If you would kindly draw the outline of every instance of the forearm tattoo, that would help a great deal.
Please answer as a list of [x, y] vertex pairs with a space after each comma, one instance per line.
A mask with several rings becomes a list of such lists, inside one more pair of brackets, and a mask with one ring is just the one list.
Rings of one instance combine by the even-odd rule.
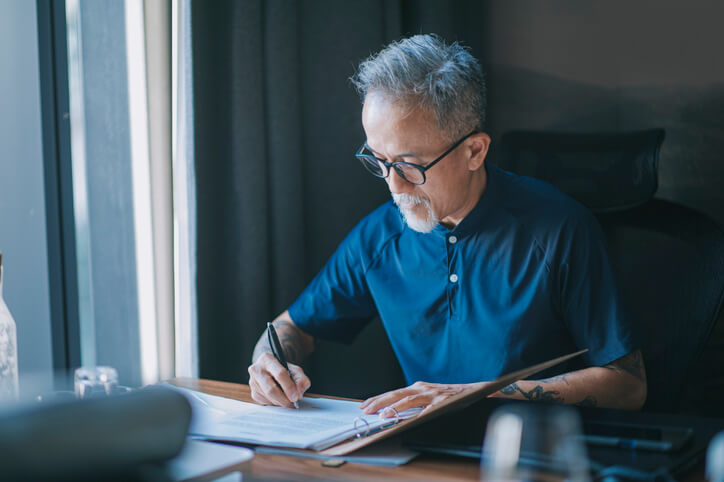
[[523, 390], [516, 382], [500, 390], [504, 395], [512, 395], [519, 393], [526, 399], [532, 401], [538, 401], [562, 403], [564, 400], [558, 391], [552, 390], [544, 390], [543, 385], [537, 385], [532, 389], [528, 391]]
[[291, 322], [282, 320], [274, 322], [274, 323], [282, 348], [288, 361], [297, 364], [301, 362], [299, 359], [298, 355], [301, 350], [299, 346], [300, 342], [296, 333], [297, 329]]
[[[302, 341], [299, 338], [296, 327], [291, 322], [283, 320], [272, 322], [275, 328], [286, 359], [289, 363], [300, 364], [301, 362], [299, 354], [304, 352], [301, 346]], [[262, 353], [273, 353], [268, 341], [266, 334], [263, 334], [254, 350], [253, 359], [256, 360]]]
[[[558, 403], [565, 403], [565, 399], [558, 390], [546, 390], [541, 384], [526, 392], [516, 383], [514, 383], [500, 390], [504, 394], [510, 396], [519, 393], [526, 399], [532, 401], [540, 401]], [[598, 404], [597, 399], [592, 395], [589, 395], [574, 405], [589, 407], [596, 407]], [[554, 382], [562, 382], [569, 386], [566, 373], [540, 381], [544, 384]]]
[[590, 395], [589, 395], [579, 402], [578, 401], [575, 405], [583, 407], [594, 407], [598, 406], [598, 404], [597, 400], [594, 396]]
[[640, 349], [616, 360], [608, 365], [607, 364], [604, 368], [617, 372], [625, 372], [635, 377], [641, 381], [645, 381], [645, 372], [642, 355]]
[[[565, 403], [565, 399], [558, 390], [552, 390], [544, 388], [544, 384], [555, 382], [562, 382], [569, 385], [566, 373], [540, 381], [540, 384], [527, 391], [522, 389], [516, 382], [500, 390], [505, 395], [511, 396], [517, 394], [522, 395], [525, 399], [533, 401], [540, 401], [561, 403]], [[635, 377], [639, 380], [645, 382], [646, 378], [643, 360], [640, 350], [638, 350], [618, 359], [603, 368], [618, 372], [622, 372], [627, 373]], [[596, 397], [592, 395], [587, 395], [584, 399], [577, 402], [569, 402], [579, 406], [590, 407], [598, 406], [598, 401]]]

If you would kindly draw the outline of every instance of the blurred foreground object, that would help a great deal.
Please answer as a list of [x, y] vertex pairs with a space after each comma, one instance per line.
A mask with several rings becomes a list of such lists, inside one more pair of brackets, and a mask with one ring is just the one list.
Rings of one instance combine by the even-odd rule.
[[706, 462], [706, 476], [709, 481], [714, 482], [724, 482], [724, 432], [721, 432], [712, 439], [708, 448]]
[[0, 253], [0, 402], [16, 400], [18, 395], [17, 335], [15, 322], [3, 298], [3, 278], [2, 253]]
[[[155, 387], [115, 396], [85, 400], [60, 401], [56, 403], [28, 404], [0, 413], [0, 480], [147, 480], [162, 478], [163, 471], [155, 463], [163, 462], [177, 455], [184, 444], [191, 415], [190, 405], [182, 395], [170, 389]], [[153, 475], [143, 476], [150, 471]]]
[[525, 405], [507, 405], [497, 409], [489, 419], [484, 442], [482, 459], [484, 479], [498, 482], [507, 481], [534, 480], [533, 475], [544, 473], [564, 480], [589, 481], [589, 464], [582, 436], [580, 420], [577, 412], [569, 407]]
[[132, 390], [128, 387], [123, 387], [118, 384], [118, 373], [115, 368], [108, 366], [97, 366], [93, 367], [81, 367], [75, 370], [74, 377], [74, 389], [76, 397], [81, 399], [101, 397], [121, 394]]

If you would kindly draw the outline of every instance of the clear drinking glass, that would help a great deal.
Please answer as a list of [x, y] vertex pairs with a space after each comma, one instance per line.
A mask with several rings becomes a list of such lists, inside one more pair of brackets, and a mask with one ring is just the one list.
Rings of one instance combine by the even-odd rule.
[[589, 465], [581, 430], [580, 418], [572, 407], [547, 405], [528, 402], [506, 405], [496, 410], [489, 419], [484, 442], [482, 458], [482, 480], [491, 481], [556, 480], [590, 481]]
[[113, 367], [105, 366], [98, 366], [94, 367], [82, 367], [75, 370], [74, 383], [76, 398], [83, 399], [108, 396], [118, 393], [118, 373]]

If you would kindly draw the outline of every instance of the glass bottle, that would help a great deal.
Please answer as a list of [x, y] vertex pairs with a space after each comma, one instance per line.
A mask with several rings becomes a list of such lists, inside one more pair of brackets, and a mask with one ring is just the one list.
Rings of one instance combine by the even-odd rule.
[[0, 401], [10, 401], [18, 399], [18, 375], [16, 325], [4, 301], [2, 293], [3, 281], [3, 277], [2, 254], [0, 252]]
[[711, 482], [724, 482], [724, 430], [715, 436], [710, 443], [708, 448], [706, 462], [706, 478]]

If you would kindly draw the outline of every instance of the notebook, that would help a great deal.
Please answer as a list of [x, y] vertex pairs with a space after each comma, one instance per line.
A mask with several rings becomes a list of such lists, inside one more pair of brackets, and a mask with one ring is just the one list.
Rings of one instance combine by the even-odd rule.
[[359, 402], [335, 399], [306, 397], [302, 399], [299, 410], [276, 407], [262, 406], [184, 389], [194, 410], [190, 431], [191, 436], [204, 439], [313, 450], [327, 456], [341, 456], [426, 422], [446, 413], [462, 408], [479, 400], [518, 380], [525, 378], [588, 351], [582, 350], [535, 365], [503, 376], [483, 386], [460, 393], [427, 410], [414, 409], [403, 412], [393, 419], [381, 419], [376, 415], [364, 415], [359, 408]]
[[189, 434], [193, 438], [219, 440], [277, 447], [304, 449], [319, 451], [351, 438], [370, 434], [398, 423], [402, 420], [416, 416], [422, 410], [418, 408], [402, 412], [394, 419], [382, 419], [377, 414], [366, 415], [360, 410], [358, 401], [305, 397], [299, 401], [299, 409], [260, 405], [207, 394], [184, 388], [176, 388], [186, 396], [194, 409]]

